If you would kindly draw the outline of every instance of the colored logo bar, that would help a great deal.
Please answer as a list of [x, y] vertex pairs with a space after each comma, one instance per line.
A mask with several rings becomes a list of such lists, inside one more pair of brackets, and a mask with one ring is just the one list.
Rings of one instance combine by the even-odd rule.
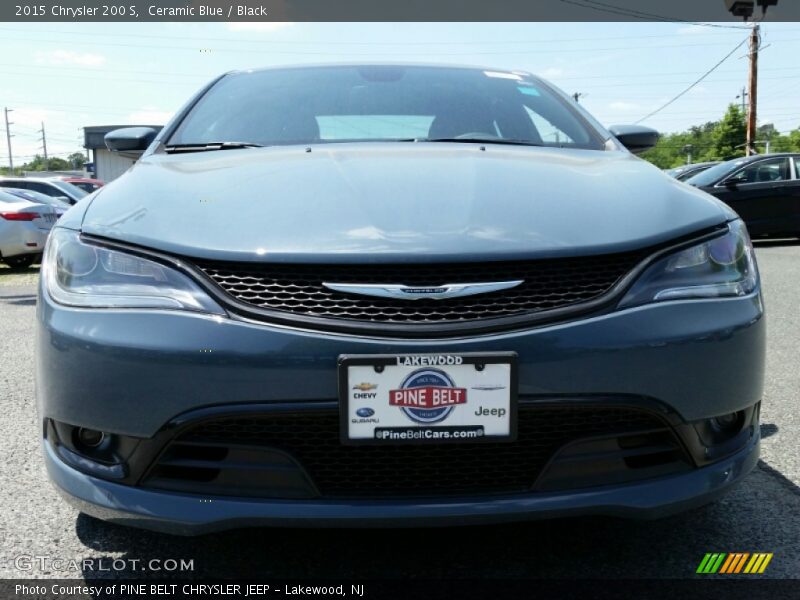
[[697, 568], [696, 573], [701, 574], [763, 574], [772, 558], [774, 553], [706, 553], [703, 559]]
[[404, 388], [390, 391], [389, 404], [395, 406], [421, 408], [436, 408], [467, 403], [467, 389], [463, 388], [436, 386], [424, 386], [422, 387]]

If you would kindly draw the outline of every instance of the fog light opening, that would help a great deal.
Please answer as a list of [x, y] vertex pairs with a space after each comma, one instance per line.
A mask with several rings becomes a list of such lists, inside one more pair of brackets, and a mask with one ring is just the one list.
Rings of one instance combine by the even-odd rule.
[[740, 430], [742, 426], [744, 418], [744, 411], [737, 411], [739, 412], [730, 413], [710, 419], [711, 428], [721, 433], [731, 433]]
[[96, 448], [100, 446], [106, 438], [105, 434], [100, 431], [84, 428], [79, 428], [77, 432], [77, 438], [80, 445], [86, 448]]

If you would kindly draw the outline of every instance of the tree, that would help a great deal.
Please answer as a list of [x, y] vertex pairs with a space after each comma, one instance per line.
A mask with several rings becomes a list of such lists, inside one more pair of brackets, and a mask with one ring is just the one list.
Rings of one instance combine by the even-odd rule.
[[711, 133], [711, 147], [704, 156], [704, 160], [728, 160], [745, 155], [746, 127], [745, 115], [739, 106], [735, 104], [730, 104], [727, 111], [721, 120]]
[[711, 137], [710, 132], [717, 123], [713, 123], [698, 127], [693, 127], [687, 132], [668, 134], [661, 137], [656, 147], [642, 154], [642, 158], [651, 162], [660, 168], [665, 169], [677, 167], [685, 164], [691, 155], [691, 162], [699, 162], [711, 146]]
[[67, 160], [70, 164], [72, 169], [76, 169], [75, 170], [83, 168], [86, 161], [86, 155], [82, 152], [74, 152], [67, 157]]
[[775, 134], [770, 138], [770, 152], [800, 152], [800, 128], [798, 128], [785, 135]]
[[26, 171], [39, 171], [44, 170], [48, 167], [45, 164], [44, 156], [37, 154], [32, 160], [22, 165], [22, 169]]
[[757, 140], [770, 140], [779, 135], [780, 135], [773, 123], [767, 123], [758, 127], [757, 128]]
[[86, 158], [82, 152], [74, 152], [66, 159], [55, 157], [48, 157], [46, 162], [44, 157], [38, 154], [30, 161], [22, 165], [22, 171], [56, 171], [77, 170], [82, 168]]

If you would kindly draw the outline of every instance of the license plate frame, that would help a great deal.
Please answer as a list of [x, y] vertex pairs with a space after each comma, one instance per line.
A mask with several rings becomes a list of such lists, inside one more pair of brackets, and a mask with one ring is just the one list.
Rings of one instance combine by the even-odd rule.
[[[382, 446], [401, 444], [406, 445], [496, 443], [514, 442], [517, 438], [518, 414], [518, 356], [516, 352], [431, 353], [365, 354], [348, 354], [340, 355], [337, 362], [339, 397], [339, 423], [340, 443], [347, 446], [368, 445]], [[508, 432], [502, 435], [488, 434], [466, 439], [377, 439], [374, 432], [379, 429], [398, 429], [386, 427], [372, 427], [373, 437], [351, 437], [350, 422], [353, 417], [351, 413], [351, 394], [353, 387], [349, 377], [349, 367], [372, 367], [378, 375], [377, 368], [401, 367], [406, 370], [417, 365], [399, 364], [399, 360], [410, 359], [413, 363], [417, 357], [429, 360], [460, 360], [459, 365], [445, 364], [427, 364], [419, 366], [419, 370], [427, 367], [448, 373], [447, 369], [472, 365], [476, 371], [483, 371], [487, 365], [507, 365], [508, 369], [507, 385], [496, 389], [507, 389]], [[440, 431], [481, 427], [480, 425], [461, 425], [454, 427], [450, 424], [430, 425], [416, 425], [409, 419], [400, 429], [436, 430]], [[479, 388], [473, 386], [473, 396]], [[468, 393], [464, 404], [468, 404]]]

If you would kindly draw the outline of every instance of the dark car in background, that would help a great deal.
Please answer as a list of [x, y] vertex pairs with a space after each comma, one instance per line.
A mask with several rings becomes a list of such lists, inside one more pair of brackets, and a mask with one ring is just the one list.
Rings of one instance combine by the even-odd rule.
[[720, 164], [720, 161], [712, 161], [710, 162], [694, 163], [666, 170], [665, 172], [672, 177], [680, 181], [684, 181], [714, 166]]
[[106, 134], [110, 149], [145, 152], [127, 173], [69, 210], [51, 235], [43, 263], [37, 310], [37, 395], [46, 464], [53, 483], [82, 511], [115, 522], [188, 534], [253, 525], [444, 525], [587, 514], [653, 518], [709, 502], [744, 477], [757, 463], [766, 331], [759, 278], [746, 228], [733, 211], [711, 196], [676, 181], [630, 152], [654, 146], [658, 134], [638, 126], [604, 128], [570, 97], [532, 74], [493, 69], [375, 64], [264, 69], [229, 73], [210, 84], [158, 134], [151, 128], [128, 128]]
[[783, 154], [758, 155], [728, 161], [711, 168], [687, 180], [687, 183], [713, 195], [731, 207], [745, 222], [752, 236], [776, 237], [780, 236], [800, 237], [800, 154], [783, 153]]

